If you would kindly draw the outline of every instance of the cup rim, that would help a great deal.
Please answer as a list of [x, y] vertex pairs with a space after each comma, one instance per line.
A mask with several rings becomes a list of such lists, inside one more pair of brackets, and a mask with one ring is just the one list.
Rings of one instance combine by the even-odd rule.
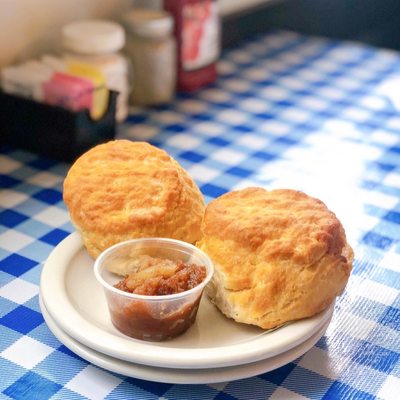
[[[214, 272], [214, 266], [212, 261], [206, 253], [192, 244], [176, 239], [156, 237], [132, 239], [117, 243], [103, 251], [96, 259], [94, 265], [94, 272], [96, 280], [101, 284], [103, 288], [108, 290], [116, 294], [135, 300], [143, 300], [152, 302], [159, 301], [171, 301], [183, 298], [204, 289], [204, 287], [208, 284], [212, 277]], [[100, 272], [102, 261], [112, 252], [117, 248], [126, 246], [135, 243], [152, 242], [155, 241], [177, 245], [177, 244], [192, 250], [204, 259], [207, 272], [206, 276], [202, 282], [190, 289], [182, 292], [166, 295], [145, 295], [126, 292], [117, 288], [116, 288], [104, 280]]]

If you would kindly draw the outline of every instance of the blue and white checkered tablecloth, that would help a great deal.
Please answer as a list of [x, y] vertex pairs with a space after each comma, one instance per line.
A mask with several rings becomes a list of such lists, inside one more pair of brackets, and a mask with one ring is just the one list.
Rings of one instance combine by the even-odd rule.
[[321, 198], [341, 219], [356, 255], [353, 272], [345, 292], [336, 305], [334, 317], [325, 336], [305, 355], [277, 370], [247, 379], [211, 385], [172, 385], [129, 378], [109, 372], [88, 363], [61, 344], [46, 327], [38, 305], [39, 278], [44, 261], [55, 246], [73, 230], [62, 199], [61, 186], [69, 165], [49, 160], [28, 152], [4, 148], [0, 156], [1, 191], [0, 202], [0, 399], [253, 399], [400, 399], [400, 83], [400, 54], [349, 42], [338, 42], [281, 31], [258, 37], [224, 53], [219, 65], [220, 77], [216, 84], [193, 95], [181, 95], [170, 105], [149, 109], [134, 109], [125, 124], [120, 127], [118, 136], [148, 141], [165, 149], [181, 163], [195, 179], [208, 201], [229, 190], [254, 185], [267, 188], [292, 187]]

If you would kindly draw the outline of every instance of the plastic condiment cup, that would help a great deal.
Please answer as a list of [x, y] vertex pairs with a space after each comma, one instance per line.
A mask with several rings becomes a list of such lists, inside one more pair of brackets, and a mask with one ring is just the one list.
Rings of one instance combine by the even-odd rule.
[[[137, 339], [152, 341], [160, 341], [173, 338], [183, 333], [194, 323], [203, 291], [213, 275], [214, 269], [212, 261], [204, 252], [192, 245], [178, 240], [163, 238], [143, 238], [122, 242], [107, 249], [96, 259], [94, 269], [96, 278], [104, 289], [112, 322], [115, 327], [124, 334]], [[187, 264], [194, 264], [206, 267], [206, 275], [203, 281], [196, 286], [186, 291], [178, 293], [165, 295], [143, 295], [126, 292], [113, 286], [123, 278], [109, 271], [109, 267], [118, 263], [128, 263], [143, 255], [175, 261], [182, 261]]]

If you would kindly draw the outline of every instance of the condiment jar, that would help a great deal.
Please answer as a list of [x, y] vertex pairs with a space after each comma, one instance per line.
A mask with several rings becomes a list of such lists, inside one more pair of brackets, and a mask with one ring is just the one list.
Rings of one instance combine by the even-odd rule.
[[[160, 341], [174, 338], [182, 334], [194, 324], [202, 295], [205, 288], [212, 278], [214, 267], [210, 258], [198, 248], [188, 243], [173, 239], [152, 237], [146, 238], [133, 239], [116, 244], [103, 251], [95, 261], [94, 270], [95, 277], [104, 289], [112, 324], [123, 334], [138, 339], [150, 341]], [[132, 273], [139, 267], [138, 261], [142, 256], [153, 258], [163, 259], [175, 263], [183, 262], [205, 267], [206, 274], [203, 280], [190, 289], [171, 294], [159, 295], [148, 295], [132, 293], [121, 290], [116, 284], [121, 278], [111, 272], [127, 266], [132, 267]], [[184, 279], [183, 276], [175, 276], [177, 280]], [[154, 263], [149, 270], [157, 268]], [[150, 278], [153, 272], [148, 272]]]
[[217, 77], [217, 62], [220, 52], [220, 28], [218, 8], [218, 2], [215, 0], [164, 0], [164, 9], [172, 14], [174, 19], [174, 33], [177, 43], [177, 67], [178, 73], [177, 82], [179, 91], [188, 92], [196, 90], [214, 82]]
[[130, 88], [129, 77], [129, 69], [128, 60], [120, 52], [124, 47], [126, 38], [124, 28], [120, 25], [111, 21], [101, 20], [84, 20], [71, 23], [63, 27], [62, 32], [62, 40], [63, 48], [65, 52], [64, 57], [66, 61], [81, 62], [91, 64], [100, 70], [105, 76], [108, 89], [118, 92], [116, 108], [116, 117], [117, 121], [121, 121], [125, 119], [128, 113], [128, 104]]
[[176, 77], [176, 49], [175, 40], [172, 34], [173, 30], [173, 20], [170, 14], [162, 10], [146, 9], [133, 9], [124, 17], [124, 23], [127, 33], [126, 53], [131, 61], [135, 80], [131, 94], [131, 103], [139, 105], [155, 105], [169, 102], [173, 97], [175, 93]]

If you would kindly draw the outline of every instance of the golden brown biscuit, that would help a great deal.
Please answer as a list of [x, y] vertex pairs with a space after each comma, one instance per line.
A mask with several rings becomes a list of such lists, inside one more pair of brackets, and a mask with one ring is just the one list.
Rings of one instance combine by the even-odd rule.
[[95, 258], [106, 248], [116, 243], [133, 238], [146, 237], [167, 237], [194, 243], [201, 238], [200, 226], [205, 207], [204, 199], [198, 187], [184, 169], [164, 151], [144, 142], [133, 142], [126, 140], [117, 140], [96, 146], [81, 156], [71, 167], [64, 182], [63, 197], [74, 225], [81, 234], [84, 243], [90, 255]]
[[312, 316], [328, 307], [332, 302], [344, 289], [350, 274], [353, 255], [351, 247], [347, 244], [344, 229], [334, 214], [328, 210], [324, 203], [301, 192], [285, 189], [268, 191], [261, 188], [249, 188], [228, 193], [210, 202], [207, 206], [202, 226], [203, 238], [197, 245], [211, 257], [215, 264], [215, 271], [212, 283], [208, 288], [210, 298], [224, 314], [239, 322], [256, 325], [266, 329], [278, 326], [286, 322]]

